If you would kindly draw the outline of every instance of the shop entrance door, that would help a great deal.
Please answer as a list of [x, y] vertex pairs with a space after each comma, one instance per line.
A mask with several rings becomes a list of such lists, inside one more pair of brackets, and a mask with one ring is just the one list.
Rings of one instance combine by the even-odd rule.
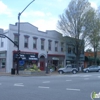
[[58, 61], [59, 60], [53, 60], [54, 70], [55, 71], [57, 71]]
[[41, 60], [40, 65], [40, 70], [44, 71], [45, 70], [45, 66], [44, 68], [45, 65], [45, 62], [42, 62]]
[[46, 57], [42, 56], [40, 58], [40, 70], [44, 71], [45, 69], [45, 58]]

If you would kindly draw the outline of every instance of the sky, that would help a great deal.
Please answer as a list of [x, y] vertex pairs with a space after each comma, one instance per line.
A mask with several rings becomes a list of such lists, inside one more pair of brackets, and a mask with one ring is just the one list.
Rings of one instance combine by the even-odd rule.
[[[20, 21], [23, 22], [28, 22], [37, 27], [40, 31], [53, 30], [57, 30], [57, 22], [59, 18], [59, 15], [61, 15], [67, 7], [69, 3], [72, 0], [35, 0], [22, 14], [20, 17]], [[23, 10], [32, 0], [0, 0], [0, 28], [7, 29], [9, 28], [9, 24], [16, 24], [14, 23], [18, 22], [18, 13], [22, 12]], [[92, 7], [97, 8], [98, 4], [100, 4], [100, 0], [89, 0], [91, 3]]]

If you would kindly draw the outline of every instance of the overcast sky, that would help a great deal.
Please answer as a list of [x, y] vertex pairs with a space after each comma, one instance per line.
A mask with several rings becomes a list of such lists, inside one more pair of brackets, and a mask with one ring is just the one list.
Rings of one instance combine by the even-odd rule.
[[[32, 24], [37, 27], [38, 27], [38, 29], [42, 31], [49, 30], [54, 30], [58, 29], [56, 27], [57, 21], [59, 17], [59, 15], [63, 13], [65, 8], [66, 8], [71, 0], [36, 0], [22, 13], [21, 18], [21, 22], [28, 22]], [[18, 19], [18, 13], [22, 11], [32, 0], [0, 0], [0, 28], [7, 29], [8, 29], [10, 23], [11, 24], [15, 24], [18, 20], [17, 17]], [[99, 6], [98, 4], [100, 4], [100, 0], [89, 0], [94, 8], [97, 8], [97, 4]]]

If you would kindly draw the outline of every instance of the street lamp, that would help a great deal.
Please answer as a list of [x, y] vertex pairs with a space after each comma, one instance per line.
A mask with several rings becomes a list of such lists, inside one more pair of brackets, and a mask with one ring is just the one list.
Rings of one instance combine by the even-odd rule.
[[22, 13], [21, 11], [18, 15], [18, 52], [16, 53], [18, 53], [17, 66], [17, 74], [19, 74], [19, 61], [20, 53], [19, 46], [19, 42], [20, 30], [20, 17], [23, 12], [27, 9], [29, 5], [35, 1], [36, 0], [32, 0], [22, 11]]
[[46, 74], [48, 74], [48, 50], [47, 52], [47, 63], [46, 70]]

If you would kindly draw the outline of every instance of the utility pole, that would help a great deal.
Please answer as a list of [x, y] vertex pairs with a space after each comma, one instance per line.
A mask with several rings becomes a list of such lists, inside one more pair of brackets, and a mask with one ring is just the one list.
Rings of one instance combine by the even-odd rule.
[[36, 0], [32, 0], [22, 11], [22, 12], [18, 14], [18, 48], [17, 55], [18, 53], [17, 62], [17, 74], [19, 74], [19, 61], [20, 55], [20, 51], [19, 47], [20, 41], [19, 36], [20, 38], [20, 17], [24, 11], [28, 8], [30, 4], [33, 4], [31, 3], [35, 1]]

